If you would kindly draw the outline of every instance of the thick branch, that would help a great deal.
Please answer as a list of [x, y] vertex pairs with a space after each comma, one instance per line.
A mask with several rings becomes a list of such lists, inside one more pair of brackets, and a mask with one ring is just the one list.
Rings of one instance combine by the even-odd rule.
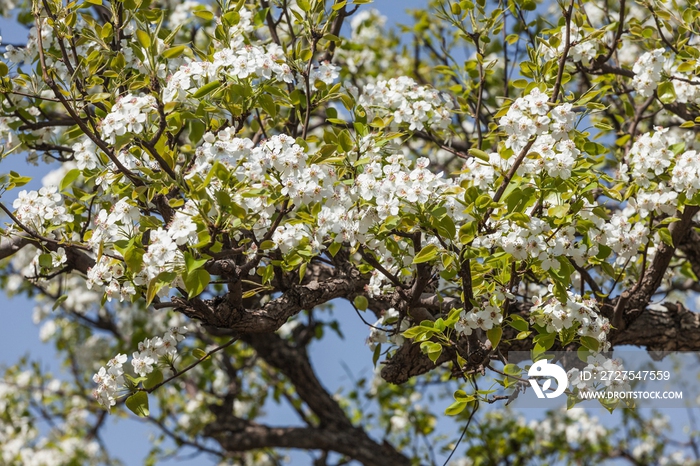
[[234, 308], [225, 296], [201, 302], [206, 305], [206, 309], [196, 308], [193, 302], [182, 299], [174, 300], [177, 310], [192, 318], [200, 319], [206, 325], [228, 329], [243, 333], [270, 333], [275, 331], [285, 323], [290, 317], [295, 315], [304, 309], [310, 309], [336, 298], [345, 297], [350, 297], [362, 292], [368, 280], [360, 276], [359, 272], [354, 269], [347, 274], [343, 274], [321, 281], [315, 280], [303, 285], [294, 285], [286, 291], [278, 298], [270, 301], [259, 309], [249, 310]]
[[660, 306], [645, 309], [625, 330], [612, 336], [611, 342], [613, 346], [624, 345], [631, 345], [643, 347], [650, 351], [700, 351], [700, 314], [688, 310], [679, 303], [672, 303], [668, 302]]
[[387, 444], [381, 445], [374, 442], [370, 439], [360, 430], [355, 429], [347, 430], [340, 430], [300, 427], [271, 427], [239, 419], [232, 419], [226, 422], [214, 423], [206, 428], [206, 434], [216, 439], [224, 449], [230, 452], [237, 452], [270, 447], [335, 451], [357, 460], [367, 466], [406, 466], [411, 464], [410, 460], [396, 451]]
[[4, 259], [13, 255], [27, 245], [31, 243], [31, 239], [27, 237], [23, 236], [15, 236], [13, 237], [6, 237], [0, 238], [0, 259]]

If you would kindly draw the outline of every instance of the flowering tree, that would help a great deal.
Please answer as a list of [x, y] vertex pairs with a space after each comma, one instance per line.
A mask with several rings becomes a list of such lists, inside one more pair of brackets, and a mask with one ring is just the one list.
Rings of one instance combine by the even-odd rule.
[[[38, 192], [20, 189], [30, 180], [15, 171], [4, 176], [1, 208], [9, 218], [0, 243], [4, 291], [35, 296], [42, 339], [54, 341], [72, 374], [71, 381], [54, 379], [24, 362], [7, 369], [0, 387], [0, 453], [3, 464], [109, 464], [100, 432], [108, 413], [133, 411], [178, 445], [234, 464], [277, 464], [281, 449], [312, 450], [317, 465], [355, 460], [368, 465], [436, 464], [435, 454], [449, 454], [457, 440], [435, 429], [439, 416], [450, 415], [463, 425], [469, 460], [479, 464], [537, 464], [556, 459], [594, 464], [612, 457], [650, 465], [669, 451], [662, 437], [663, 422], [626, 415], [633, 435], [619, 438], [583, 414], [557, 412], [535, 426], [502, 411], [503, 404], [519, 392], [521, 369], [507, 360], [508, 351], [578, 350], [582, 357], [626, 344], [654, 350], [700, 350], [700, 320], [686, 301], [700, 290], [700, 156], [695, 124], [700, 121], [698, 10], [688, 4], [585, 1], [538, 5], [535, 1], [431, 0], [430, 9], [416, 12], [408, 43], [384, 27], [385, 19], [362, 0], [220, 0], [208, 3], [149, 0], [36, 0], [9, 5], [30, 30], [26, 44], [7, 45], [0, 68], [2, 103], [0, 134], [4, 158], [27, 156], [31, 163], [50, 162], [53, 169]], [[327, 392], [310, 364], [308, 345], [353, 318], [366, 321], [377, 376], [336, 395]], [[271, 398], [294, 408], [301, 425], [279, 426], [258, 422]], [[445, 414], [419, 402], [427, 385], [439, 387], [433, 401], [449, 397]], [[469, 423], [484, 402], [497, 405], [478, 425]], [[350, 303], [349, 312], [327, 313], [339, 297]], [[505, 396], [480, 389], [480, 381], [502, 385]], [[51, 421], [47, 433], [35, 428], [35, 416]], [[681, 450], [664, 461], [688, 464]], [[151, 461], [164, 452], [155, 445]]]

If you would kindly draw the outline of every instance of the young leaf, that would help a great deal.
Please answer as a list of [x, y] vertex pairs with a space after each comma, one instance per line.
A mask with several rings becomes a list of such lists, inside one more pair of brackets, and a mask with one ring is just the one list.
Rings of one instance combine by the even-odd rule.
[[487, 331], [487, 336], [492, 345], [492, 348], [496, 348], [498, 345], [501, 339], [502, 335], [502, 329], [499, 325], [498, 327], [494, 327], [488, 330]]
[[81, 173], [80, 169], [75, 168], [69, 171], [68, 171], [61, 181], [59, 187], [59, 191], [62, 191], [73, 184], [73, 183], [78, 177]]
[[662, 103], [667, 104], [673, 103], [676, 99], [676, 95], [675, 90], [673, 83], [668, 81], [664, 81], [659, 85], [658, 90], [658, 95], [659, 99]]
[[361, 311], [365, 311], [367, 309], [368, 305], [368, 301], [366, 297], [361, 295], [357, 295], [354, 300], [354, 304], [357, 309]]
[[463, 401], [455, 401], [449, 406], [445, 409], [445, 414], [449, 416], [454, 416], [460, 414], [466, 407], [468, 403]]
[[151, 39], [149, 34], [145, 31], [141, 30], [137, 30], [136, 33], [137, 39], [143, 48], [148, 49], [151, 45]]
[[413, 259], [413, 263], [416, 264], [427, 262], [436, 258], [438, 254], [438, 247], [434, 244], [429, 244], [422, 249]]
[[147, 389], [151, 389], [163, 381], [164, 379], [163, 373], [159, 369], [155, 369], [148, 375], [143, 383], [143, 387]]
[[144, 391], [138, 391], [126, 399], [125, 403], [128, 409], [140, 417], [147, 417], [149, 414], [148, 394]]
[[201, 87], [194, 93], [192, 95], [193, 99], [198, 99], [203, 97], [207, 95], [215, 90], [222, 85], [219, 80], [215, 80]]
[[187, 274], [184, 281], [186, 288], [188, 292], [188, 298], [192, 298], [201, 294], [208, 285], [211, 279], [210, 274], [206, 270], [202, 269], [198, 269], [190, 273]]

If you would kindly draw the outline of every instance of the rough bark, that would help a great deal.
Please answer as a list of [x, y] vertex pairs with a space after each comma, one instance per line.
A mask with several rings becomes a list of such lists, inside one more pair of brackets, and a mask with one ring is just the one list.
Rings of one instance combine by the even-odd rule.
[[[57, 241], [41, 243], [41, 247], [48, 251], [54, 252], [63, 247], [66, 252], [67, 261], [67, 265], [72, 269], [80, 272], [86, 274], [89, 269], [95, 265], [95, 261], [85, 252], [68, 244], [62, 244]], [[40, 246], [38, 240], [26, 235], [13, 236], [0, 238], [0, 260], [9, 257], [13, 255], [28, 245]]]
[[270, 301], [256, 309], [237, 308], [225, 297], [219, 297], [214, 299], [201, 301], [178, 299], [174, 300], [177, 310], [192, 318], [200, 319], [203, 324], [211, 326], [229, 329], [236, 332], [247, 333], [270, 333], [275, 331], [280, 327], [291, 317], [306, 309], [311, 309], [334, 299], [343, 297], [350, 298], [363, 291], [368, 280], [360, 276], [356, 269], [347, 274], [340, 273], [336, 276], [321, 280], [314, 279], [308, 283], [292, 286], [279, 297]]
[[273, 447], [315, 450], [334, 451], [352, 458], [367, 466], [406, 466], [411, 464], [410, 460], [396, 451], [388, 444], [377, 444], [367, 437], [361, 429], [346, 429], [342, 430], [305, 427], [271, 427], [238, 419], [232, 419], [227, 422], [216, 423], [209, 426], [205, 434], [214, 437], [227, 452], [236, 452]]

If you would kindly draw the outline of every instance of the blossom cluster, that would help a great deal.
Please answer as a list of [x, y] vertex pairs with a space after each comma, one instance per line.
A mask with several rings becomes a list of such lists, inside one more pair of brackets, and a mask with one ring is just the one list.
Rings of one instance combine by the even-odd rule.
[[670, 146], [678, 142], [676, 137], [668, 133], [668, 129], [657, 128], [658, 131], [645, 133], [637, 138], [629, 152], [633, 178], [643, 187], [648, 187], [651, 180], [665, 172], [671, 165], [675, 157], [674, 153]]
[[[146, 339], [138, 344], [138, 351], [133, 353], [131, 363], [136, 374], [143, 377], [152, 372], [161, 358], [166, 358], [171, 362], [177, 354], [177, 344], [185, 339], [186, 327], [174, 327], [166, 331], [163, 337], [155, 337], [151, 339]], [[100, 405], [108, 409], [116, 404], [116, 397], [120, 391], [125, 390], [125, 373], [123, 365], [127, 362], [128, 358], [126, 354], [117, 354], [92, 377], [97, 386], [93, 391], [93, 395]]]
[[572, 445], [580, 445], [587, 444], [596, 446], [608, 438], [608, 432], [601, 424], [597, 417], [589, 417], [585, 409], [573, 409], [563, 410], [554, 412], [552, 416], [541, 421], [535, 420], [530, 421], [530, 425], [535, 435], [535, 445], [538, 445], [537, 450], [545, 450], [544, 445], [551, 445], [553, 439], [560, 437], [568, 443]]
[[93, 391], [93, 395], [100, 405], [109, 408], [117, 403], [115, 396], [119, 391], [123, 389], [125, 382], [123, 364], [128, 360], [127, 355], [119, 353], [107, 363], [107, 367], [102, 366], [97, 373], [93, 375], [93, 382], [97, 384], [97, 388]]
[[99, 157], [97, 155], [97, 146], [89, 138], [85, 138], [79, 142], [75, 143], [72, 147], [74, 159], [79, 170], [91, 170], [97, 168], [100, 161]]
[[557, 270], [561, 267], [557, 257], [567, 256], [573, 259], [579, 266], [583, 266], [588, 258], [598, 253], [598, 247], [594, 245], [589, 247], [585, 242], [578, 240], [575, 228], [571, 226], [560, 228], [552, 232], [549, 224], [545, 220], [532, 216], [524, 227], [513, 222], [505, 221], [497, 221], [493, 223], [495, 232], [474, 238], [473, 246], [491, 248], [498, 246], [518, 260], [534, 259], [540, 261], [540, 267], [546, 271], [550, 269]]
[[[151, 232], [151, 241], [146, 252], [143, 257], [146, 275], [148, 280], [152, 279], [162, 272], [173, 270], [176, 263], [184, 263], [184, 258], [178, 248], [177, 242], [174, 239], [169, 229], [158, 228], [157, 230]], [[196, 228], [196, 225], [192, 225]]]
[[531, 322], [546, 327], [547, 332], [557, 332], [577, 326], [577, 333], [581, 336], [586, 336], [594, 338], [600, 343], [599, 351], [606, 351], [611, 347], [606, 337], [611, 328], [609, 321], [599, 313], [594, 299], [584, 299], [580, 296], [569, 291], [566, 304], [561, 302], [553, 296], [544, 302], [539, 296], [534, 299], [530, 315]]
[[94, 226], [88, 245], [97, 253], [101, 245], [107, 244], [109, 249], [109, 244], [120, 240], [129, 239], [135, 234], [136, 228], [135, 222], [139, 221], [140, 215], [139, 209], [131, 204], [127, 199], [120, 199], [110, 207], [109, 211], [103, 208], [98, 213], [93, 220]]
[[483, 307], [471, 309], [470, 311], [462, 310], [459, 316], [459, 320], [455, 324], [455, 330], [463, 335], [471, 335], [473, 331], [479, 328], [483, 330], [489, 330], [501, 324], [503, 319], [503, 315], [500, 308], [487, 302]]
[[[208, 188], [215, 199], [215, 192], [223, 189], [229, 193], [231, 202], [245, 210], [245, 216], [254, 220], [253, 230], [256, 235], [268, 232], [276, 207], [271, 194], [277, 192], [285, 196], [297, 206], [310, 205], [317, 209], [314, 222], [301, 222], [292, 215], [273, 232], [272, 241], [285, 255], [304, 242], [317, 252], [321, 250], [321, 246], [327, 239], [353, 244], [359, 241], [375, 251], [381, 263], [390, 270], [410, 265], [410, 259], [416, 252], [404, 241], [405, 263], [396, 262], [391, 251], [369, 233], [369, 229], [401, 211], [418, 213], [420, 204], [441, 202], [455, 222], [470, 219], [458, 197], [461, 190], [454, 182], [428, 169], [428, 159], [422, 158], [413, 163], [402, 153], [388, 145], [379, 148], [366, 141], [360, 141], [360, 150], [367, 162], [358, 167], [359, 172], [352, 185], [342, 181], [334, 165], [310, 163], [306, 151], [289, 136], [277, 135], [256, 145], [249, 139], [235, 137], [234, 131], [228, 128], [216, 133], [205, 134], [203, 144], [198, 148], [192, 168], [185, 176], [206, 178], [216, 164], [225, 167], [240, 184], [232, 190], [216, 177], [212, 178]], [[386, 278], [375, 273], [370, 284], [370, 295], [381, 294]], [[256, 196], [245, 195], [247, 190], [255, 190]], [[437, 242], [437, 238], [429, 237], [427, 242]]]
[[[550, 108], [548, 95], [535, 88], [526, 96], [516, 99], [511, 105], [506, 115], [499, 119], [499, 125], [505, 132], [507, 136], [505, 146], [517, 154], [525, 148], [532, 138], [536, 138], [523, 162], [518, 168], [517, 173], [521, 176], [538, 174], [544, 169], [550, 177], [565, 179], [570, 178], [572, 170], [581, 154], [574, 141], [569, 138], [569, 132], [573, 130], [577, 118], [571, 104], [567, 103]], [[512, 157], [505, 162], [508, 169], [511, 163]]]
[[15, 215], [22, 224], [41, 234], [45, 232], [47, 227], [62, 225], [73, 221], [73, 217], [67, 210], [63, 203], [63, 199], [62, 195], [58, 193], [56, 186], [44, 186], [38, 191], [29, 191], [23, 190], [18, 193], [17, 199], [13, 202], [13, 206], [16, 210]]
[[212, 61], [192, 61], [181, 66], [179, 70], [170, 77], [167, 85], [163, 92], [163, 102], [184, 101], [193, 93], [207, 83], [221, 78], [232, 77], [242, 80], [258, 78], [268, 80], [275, 79], [281, 82], [291, 83], [295, 80], [291, 68], [283, 61], [284, 53], [281, 47], [271, 43], [265, 48], [261, 46], [244, 44], [241, 35], [228, 47], [214, 53]]
[[632, 212], [627, 209], [620, 212], [616, 212], [611, 216], [610, 220], [602, 225], [601, 230], [592, 229], [588, 232], [591, 236], [612, 249], [617, 255], [617, 264], [620, 265], [627, 260], [632, 258], [636, 255], [640, 248], [648, 242], [650, 231], [646, 224], [642, 222], [637, 222], [630, 219]]
[[135, 373], [142, 377], [152, 372], [159, 359], [163, 357], [169, 357], [171, 360], [177, 353], [177, 344], [185, 339], [184, 335], [187, 330], [186, 327], [175, 327], [170, 329], [164, 334], [162, 338], [157, 336], [151, 339], [146, 339], [138, 344], [138, 352], [133, 353], [131, 363]]
[[364, 68], [369, 76], [374, 76], [378, 72], [381, 76], [394, 69], [406, 69], [406, 66], [410, 66], [410, 58], [393, 50], [395, 40], [390, 32], [386, 29], [387, 17], [383, 15], [376, 9], [361, 9], [353, 15], [350, 22], [351, 34], [351, 41], [343, 42], [336, 52], [336, 59], [347, 71], [353, 75], [354, 82], [358, 85], [365, 82], [363, 74], [359, 71]]
[[[568, 56], [575, 62], [582, 62], [585, 66], [589, 66], [591, 61], [595, 59], [597, 51], [599, 40], [587, 38], [584, 28], [580, 27], [575, 24], [570, 24], [570, 35]], [[556, 36], [560, 39], [559, 44], [556, 50], [542, 42], [541, 49], [543, 58], [548, 61], [559, 57], [563, 52], [566, 45], [565, 37], [566, 32], [564, 27]]]
[[113, 144], [115, 144], [117, 136], [122, 136], [127, 133], [136, 134], [140, 134], [148, 127], [148, 116], [157, 110], [156, 99], [150, 95], [135, 96], [137, 95], [127, 94], [119, 99], [110, 112], [102, 121], [101, 132], [103, 138]]
[[124, 267], [121, 261], [107, 257], [106, 255], [102, 255], [93, 267], [88, 270], [86, 284], [87, 289], [91, 289], [96, 286], [105, 288], [105, 294], [109, 302], [117, 295], [120, 302], [125, 300], [136, 294], [134, 286], [126, 282], [121, 286], [118, 279], [122, 278], [124, 274]]
[[[682, 142], [678, 135], [669, 133], [667, 128], [656, 127], [653, 133], [649, 132], [642, 135], [636, 140], [630, 151], [630, 165], [632, 169], [632, 175], [642, 188], [648, 188], [654, 180], [661, 175], [670, 171], [672, 178], [668, 187], [664, 182], [659, 183], [660, 190], [665, 191], [675, 190], [678, 194], [685, 193], [690, 198], [700, 187], [700, 182], [697, 175], [700, 168], [700, 156], [694, 149], [678, 154], [671, 147]], [[673, 201], [675, 197], [668, 200]]]
[[661, 74], [664, 69], [664, 65], [666, 61], [664, 54], [665, 50], [661, 48], [645, 53], [634, 63], [633, 70], [635, 74], [632, 84], [634, 88], [642, 96], [647, 97], [651, 96], [661, 80]]
[[451, 111], [454, 106], [449, 96], [430, 87], [418, 85], [411, 77], [400, 77], [387, 80], [379, 80], [375, 83], [366, 84], [357, 98], [358, 104], [363, 106], [367, 114], [368, 120], [379, 117], [393, 116], [394, 125], [408, 124], [408, 129], [421, 131], [428, 127], [432, 129], [446, 129], [451, 120]]
[[[674, 151], [674, 147], [679, 147], [683, 141], [678, 135], [669, 133], [667, 129], [657, 127], [653, 133], [649, 132], [642, 135], [634, 143], [629, 154], [629, 162], [632, 176], [640, 187], [635, 199], [630, 199], [631, 206], [644, 218], [651, 213], [673, 215], [676, 211], [679, 195], [682, 194], [691, 199], [700, 188], [700, 154], [695, 150], [681, 151]], [[624, 164], [620, 169], [624, 174], [630, 169]]]
[[700, 103], [700, 80], [690, 72], [679, 71], [679, 67], [675, 61], [675, 55], [667, 53], [662, 47], [641, 55], [634, 64], [633, 69], [635, 75], [632, 82], [634, 88], [641, 96], [651, 97], [663, 79], [664, 75], [671, 80], [675, 94], [674, 101], [681, 103]]
[[333, 84], [335, 80], [339, 78], [339, 73], [340, 67], [326, 61], [320, 64], [316, 67], [311, 69], [309, 76], [311, 83], [313, 83], [317, 80], [321, 81], [327, 85]]
[[[87, 288], [104, 287], [107, 299], [111, 301], [113, 297], [118, 296], [120, 302], [134, 295], [136, 286], [143, 285], [163, 271], [173, 271], [184, 264], [184, 258], [178, 246], [189, 244], [194, 244], [198, 241], [197, 226], [193, 218], [198, 213], [193, 201], [189, 201], [174, 213], [172, 221], [166, 228], [160, 227], [151, 231], [149, 244], [143, 258], [143, 269], [127, 279], [122, 262], [104, 255], [100, 257], [95, 266], [88, 270]], [[129, 239], [137, 233], [140, 216], [139, 209], [132, 205], [125, 199], [121, 199], [111, 207], [110, 212], [102, 208], [95, 218], [93, 233], [88, 243], [96, 253], [103, 247], [106, 253], [113, 252], [114, 243], [121, 240]]]

